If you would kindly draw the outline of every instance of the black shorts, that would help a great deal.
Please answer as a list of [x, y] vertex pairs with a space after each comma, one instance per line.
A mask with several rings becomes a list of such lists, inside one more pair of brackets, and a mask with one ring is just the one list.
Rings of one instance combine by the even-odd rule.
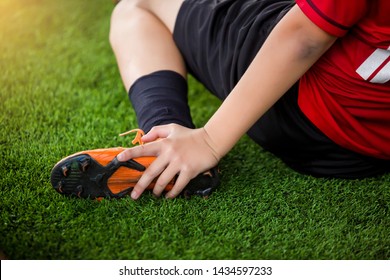
[[[294, 5], [296, 1], [258, 0], [186, 0], [181, 7], [175, 24], [174, 39], [185, 60], [189, 72], [203, 84], [211, 92], [223, 101], [225, 99], [244, 73], [273, 28], [279, 21]], [[288, 165], [299, 172], [323, 177], [358, 178], [366, 177], [388, 172], [390, 168], [389, 162], [364, 156], [338, 146], [313, 125], [304, 115], [299, 108], [297, 103], [298, 85], [295, 85], [248, 131], [248, 135], [265, 149], [273, 153], [279, 157]]]

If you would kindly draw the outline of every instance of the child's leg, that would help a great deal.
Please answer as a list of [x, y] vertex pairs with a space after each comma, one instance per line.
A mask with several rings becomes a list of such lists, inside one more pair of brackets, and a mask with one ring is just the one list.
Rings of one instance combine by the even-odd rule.
[[179, 9], [183, 0], [173, 0], [169, 1], [153, 0], [122, 0], [114, 9], [111, 20], [110, 41], [117, 60], [122, 79], [127, 91], [138, 78], [159, 70], [172, 70], [186, 77], [186, 71], [184, 62], [172, 38], [172, 34], [176, 17]]
[[187, 101], [186, 67], [182, 57], [174, 42], [172, 35], [177, 14], [183, 0], [172, 0], [168, 1], [154, 0], [122, 0], [115, 8], [112, 15], [110, 35], [110, 41], [116, 57], [123, 82], [128, 92], [137, 116], [140, 127], [146, 131], [150, 130], [155, 125], [170, 123], [177, 123], [189, 127], [193, 127]]
[[[191, 127], [192, 123], [187, 102], [187, 89], [185, 64], [172, 38], [172, 32], [174, 27], [176, 16], [183, 0], [141, 0], [122, 0], [115, 8], [112, 16], [110, 40], [118, 62], [119, 68], [124, 84], [130, 95], [141, 128], [147, 131], [154, 125], [171, 122]], [[119, 162], [116, 157], [124, 148], [112, 148], [84, 151], [65, 158], [56, 164], [52, 171], [51, 182], [54, 188], [60, 193], [66, 195], [73, 195], [85, 198], [98, 198], [102, 197], [119, 198], [129, 194], [145, 169], [154, 161], [155, 157], [146, 157], [138, 158], [134, 161]], [[195, 177], [187, 186], [183, 192], [185, 196], [197, 195], [208, 196], [219, 183], [218, 173], [214, 169], [209, 172]], [[156, 194], [161, 195], [161, 188]], [[154, 188], [154, 182], [149, 187]]]

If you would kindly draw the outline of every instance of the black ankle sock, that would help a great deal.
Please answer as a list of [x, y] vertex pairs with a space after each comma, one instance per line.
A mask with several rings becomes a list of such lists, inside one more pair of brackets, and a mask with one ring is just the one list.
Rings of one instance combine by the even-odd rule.
[[173, 71], [164, 70], [151, 73], [140, 78], [134, 82], [129, 91], [129, 97], [135, 111], [139, 127], [147, 133], [153, 126], [172, 123], [179, 124], [190, 128], [194, 128], [188, 104], [187, 93], [188, 88], [186, 80], [179, 74]]

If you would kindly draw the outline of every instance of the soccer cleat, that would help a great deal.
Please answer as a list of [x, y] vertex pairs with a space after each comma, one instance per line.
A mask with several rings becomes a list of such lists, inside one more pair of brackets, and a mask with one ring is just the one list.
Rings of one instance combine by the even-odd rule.
[[[129, 194], [148, 166], [154, 161], [156, 157], [142, 157], [129, 160], [125, 162], [121, 162], [117, 159], [117, 155], [126, 149], [124, 148], [110, 148], [106, 149], [99, 149], [80, 152], [67, 157], [58, 162], [53, 168], [51, 172], [51, 183], [54, 189], [61, 194], [68, 196], [74, 196], [82, 198], [121, 198]], [[188, 198], [195, 194], [204, 197], [208, 197], [211, 193], [219, 184], [219, 175], [217, 169], [214, 168], [209, 171], [199, 175], [190, 181], [181, 194]], [[141, 135], [137, 129], [137, 135], [133, 142], [139, 142], [142, 146]], [[174, 179], [166, 186], [165, 191], [171, 190], [174, 184]], [[148, 186], [149, 191], [154, 188], [155, 181]]]

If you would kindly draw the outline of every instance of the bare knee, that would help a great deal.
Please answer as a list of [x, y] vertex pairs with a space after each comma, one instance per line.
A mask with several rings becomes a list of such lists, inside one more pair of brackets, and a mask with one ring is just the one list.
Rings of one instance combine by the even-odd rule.
[[111, 20], [109, 38], [110, 43], [113, 48], [118, 44], [120, 40], [123, 35], [121, 29], [130, 27], [135, 28], [141, 24], [144, 19], [144, 16], [146, 11], [141, 4], [143, 0], [121, 0], [115, 7], [113, 11], [111, 16]]
[[141, 24], [147, 14], [152, 15], [157, 19], [173, 34], [174, 27], [179, 9], [184, 0], [172, 0], [168, 1], [154, 0], [121, 0], [116, 6], [113, 11], [111, 19], [110, 41], [112, 44], [115, 39], [116, 29], [120, 29], [120, 26], [124, 24]]

